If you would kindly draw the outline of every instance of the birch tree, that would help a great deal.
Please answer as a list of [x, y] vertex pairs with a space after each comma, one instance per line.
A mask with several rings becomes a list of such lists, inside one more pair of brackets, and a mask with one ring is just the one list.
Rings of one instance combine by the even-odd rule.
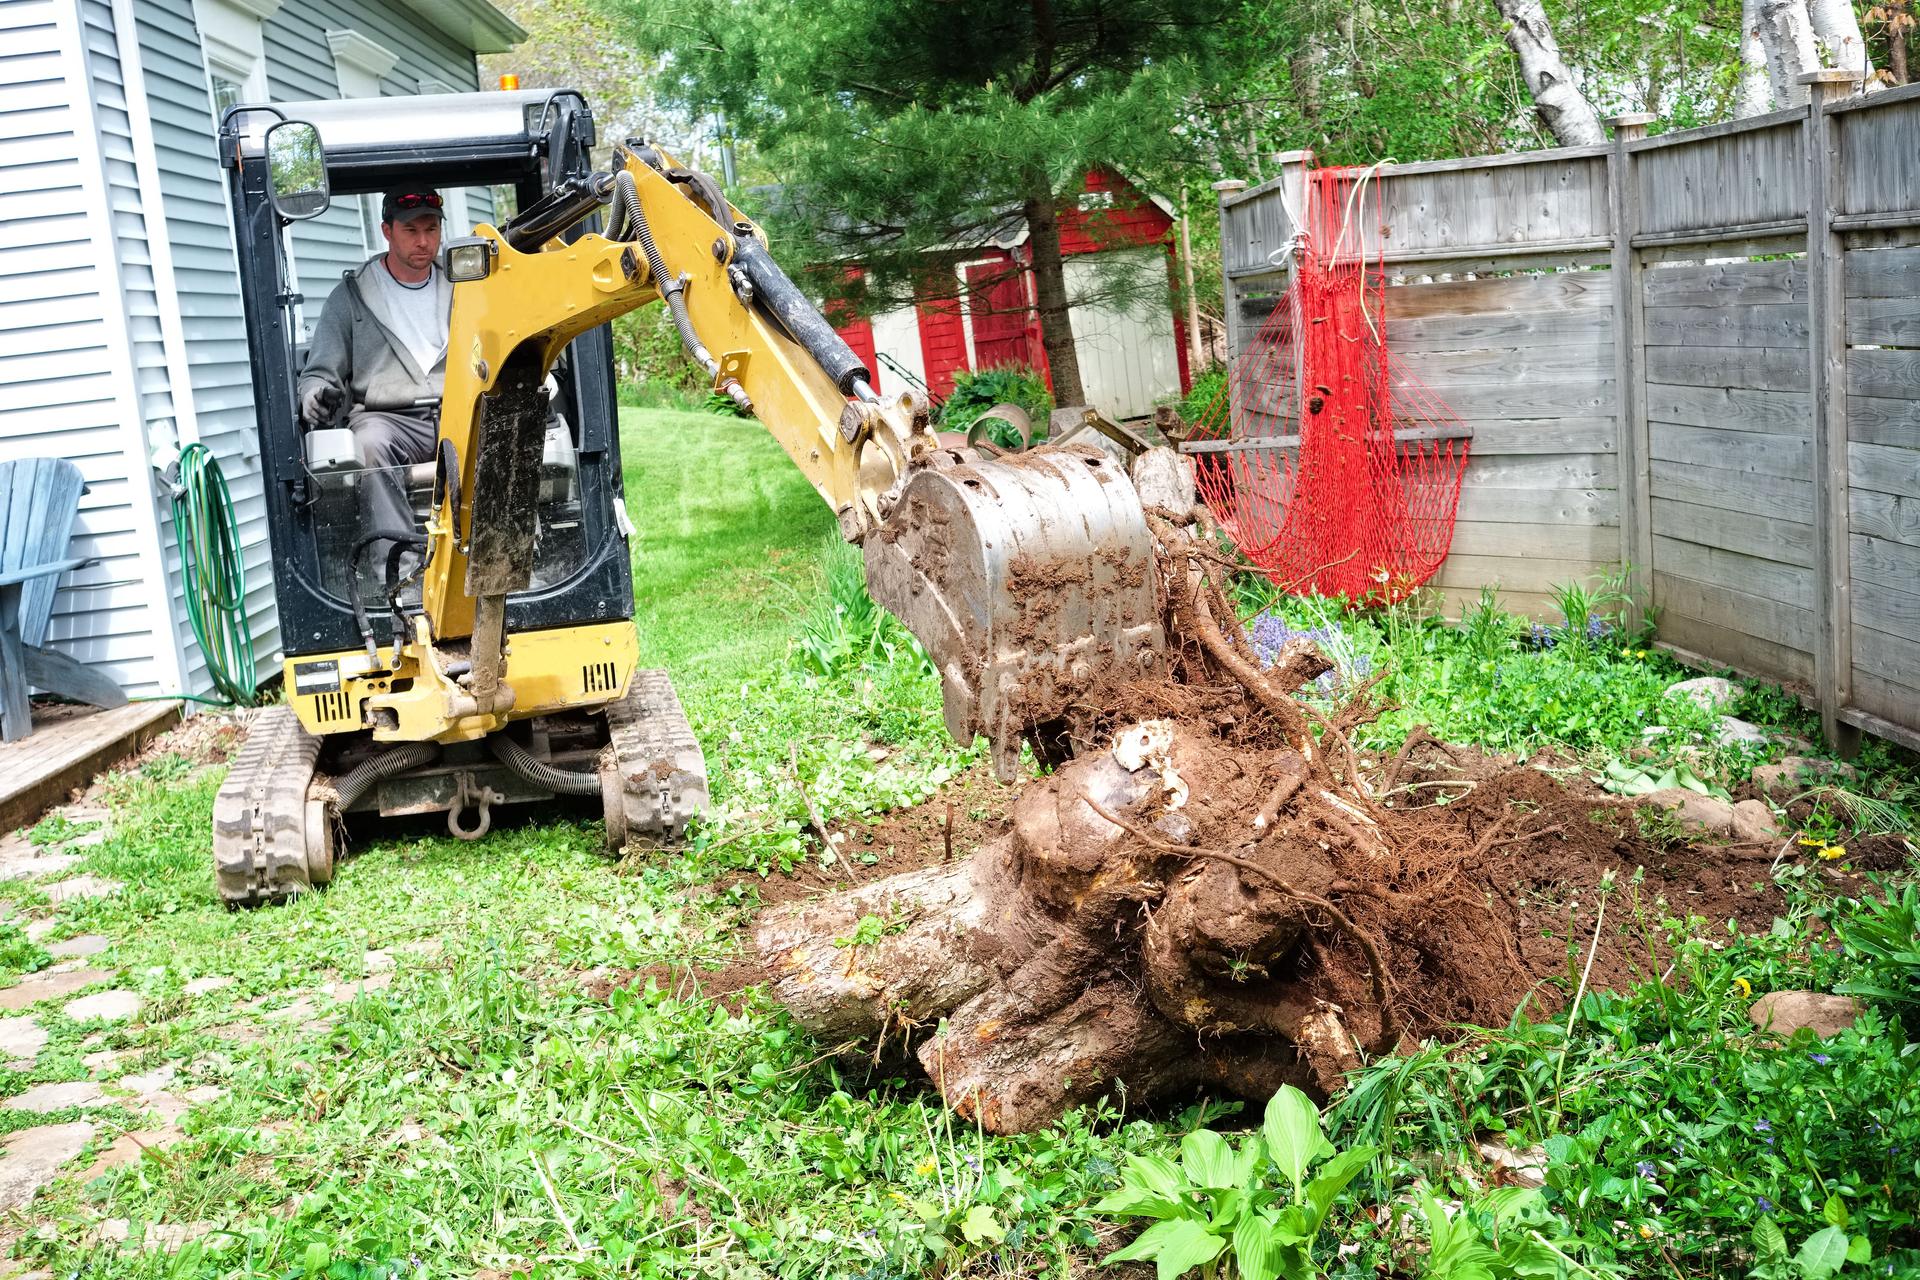
[[1595, 109], [1578, 86], [1560, 50], [1541, 0], [1494, 0], [1506, 23], [1505, 40], [1519, 61], [1522, 77], [1532, 96], [1537, 115], [1558, 142], [1565, 146], [1592, 145], [1607, 139]]

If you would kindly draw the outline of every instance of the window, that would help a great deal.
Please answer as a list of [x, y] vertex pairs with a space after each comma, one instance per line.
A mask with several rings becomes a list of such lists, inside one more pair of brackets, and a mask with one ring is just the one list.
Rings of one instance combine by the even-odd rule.
[[279, 9], [282, 0], [195, 0], [194, 10], [208, 75], [211, 105], [216, 121], [228, 108], [241, 103], [265, 103], [269, 98], [261, 25]]

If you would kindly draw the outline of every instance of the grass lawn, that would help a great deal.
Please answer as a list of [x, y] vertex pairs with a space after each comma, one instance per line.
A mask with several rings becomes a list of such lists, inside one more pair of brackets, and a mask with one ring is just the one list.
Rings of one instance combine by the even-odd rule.
[[[94, 1127], [72, 1171], [131, 1131], [154, 1149], [91, 1178], [64, 1176], [14, 1219], [14, 1253], [65, 1277], [756, 1277], [1077, 1274], [1124, 1236], [1091, 1207], [1138, 1154], [1176, 1157], [1181, 1135], [1235, 1110], [1207, 1102], [1142, 1119], [1105, 1106], [1038, 1135], [994, 1140], [956, 1126], [915, 1082], [844, 1067], [751, 991], [738, 1009], [607, 979], [663, 961], [724, 960], [755, 905], [750, 887], [701, 892], [703, 882], [816, 857], [797, 783], [836, 821], [919, 801], [979, 757], [944, 738], [936, 679], [906, 656], [820, 668], [805, 659], [845, 624], [822, 587], [837, 561], [832, 516], [756, 424], [700, 414], [628, 409], [622, 416], [642, 661], [670, 669], [708, 754], [717, 809], [684, 856], [616, 867], [599, 855], [596, 823], [557, 813], [466, 845], [422, 824], [366, 844], [327, 890], [280, 909], [229, 914], [211, 891], [208, 815], [222, 769], [164, 755], [107, 783], [112, 828], [75, 869], [125, 882], [119, 894], [50, 903], [43, 882], [0, 881], [15, 919], [0, 925], [0, 982], [48, 969], [61, 939], [100, 936], [106, 949], [84, 961], [144, 1002], [130, 1021], [72, 1020], [58, 998], [32, 1009], [48, 1039], [27, 1068], [0, 1074], [5, 1099], [49, 1083], [98, 1082], [45, 1114], [0, 1108], [0, 1132], [82, 1120]], [[1914, 1230], [1891, 1199], [1920, 1187], [1920, 1167], [1896, 1148], [1920, 1140], [1919, 1058], [1894, 1020], [1917, 992], [1899, 986], [1849, 1040], [1768, 1048], [1745, 1032], [1743, 985], [1913, 980], [1897, 956], [1883, 963], [1807, 941], [1821, 899], [1813, 894], [1773, 938], [1744, 943], [1693, 930], [1686, 995], [1603, 996], [1574, 1033], [1528, 1026], [1375, 1068], [1332, 1124], [1339, 1144], [1400, 1142], [1356, 1187], [1386, 1200], [1431, 1177], [1446, 1196], [1461, 1191], [1451, 1167], [1407, 1153], [1451, 1150], [1488, 1127], [1547, 1142], [1566, 1191], [1543, 1231], [1580, 1260], [1578, 1274], [1742, 1275], [1773, 1257], [1760, 1221], [1779, 1222], [1785, 1249], [1847, 1213], [1877, 1260]], [[1636, 742], [1652, 714], [1697, 730], [1658, 699], [1673, 672], [1631, 645], [1583, 657], [1405, 616], [1344, 624], [1342, 660], [1403, 666], [1403, 718], [1511, 748], [1556, 741], [1603, 754]], [[1397, 1230], [1350, 1197], [1327, 1229], [1360, 1246], [1330, 1273], [1373, 1276]], [[1654, 1175], [1695, 1232], [1711, 1221], [1747, 1250], [1708, 1264], [1661, 1220]], [[1881, 752], [1870, 785], [1901, 816], [1918, 792], [1910, 771]], [[1788, 701], [1757, 690], [1752, 713], [1784, 729], [1804, 726]], [[51, 821], [36, 836], [55, 847], [81, 832]], [[1753, 760], [1708, 755], [1701, 769], [1739, 772]], [[1659, 1261], [1666, 1246], [1689, 1257], [1685, 1271]]]

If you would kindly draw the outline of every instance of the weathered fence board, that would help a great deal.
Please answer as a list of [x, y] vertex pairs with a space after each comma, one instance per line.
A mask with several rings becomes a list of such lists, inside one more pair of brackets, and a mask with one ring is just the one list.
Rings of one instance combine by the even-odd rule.
[[1779, 392], [1730, 387], [1700, 387], [1646, 383], [1646, 414], [1651, 420], [1687, 426], [1744, 431], [1770, 432], [1807, 438], [1811, 431], [1811, 408], [1805, 392]]
[[[1379, 168], [1375, 176], [1387, 231], [1365, 243], [1386, 253], [1386, 332], [1394, 369], [1426, 390], [1395, 395], [1396, 413], [1436, 399], [1473, 432], [1452, 554], [1433, 582], [1449, 609], [1470, 605], [1481, 585], [1497, 584], [1509, 606], [1551, 613], [1550, 587], [1632, 558], [1660, 613], [1660, 641], [1699, 659], [1813, 686], [1829, 731], [1862, 724], [1920, 748], [1920, 246], [1920, 86], [1846, 100], [1822, 85], [1812, 106], [1652, 138], [1630, 129], [1610, 146]], [[1285, 271], [1269, 257], [1292, 233], [1278, 193], [1304, 189], [1299, 170], [1223, 206], [1224, 257], [1239, 343], [1269, 316]], [[1279, 435], [1272, 416], [1248, 411], [1238, 421]]]
[[1772, 513], [1727, 509], [1680, 502], [1655, 495], [1652, 513], [1656, 528], [1687, 531], [1690, 540], [1786, 564], [1812, 568], [1814, 558], [1812, 525], [1783, 519]]

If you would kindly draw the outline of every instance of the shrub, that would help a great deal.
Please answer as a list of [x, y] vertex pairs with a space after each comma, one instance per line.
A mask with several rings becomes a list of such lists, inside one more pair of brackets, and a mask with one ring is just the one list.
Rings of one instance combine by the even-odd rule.
[[611, 324], [616, 377], [622, 402], [682, 408], [699, 408], [708, 380], [688, 357], [666, 306], [646, 306], [615, 319]]
[[1216, 402], [1226, 396], [1228, 372], [1226, 365], [1215, 363], [1195, 375], [1188, 393], [1173, 402], [1181, 418], [1190, 428], [1211, 420]]
[[[980, 370], [956, 372], [954, 390], [941, 405], [938, 424], [941, 430], [966, 432], [985, 411], [1000, 403], [1016, 404], [1026, 411], [1033, 427], [1034, 442], [1045, 438], [1054, 401], [1044, 379], [1030, 367], [1018, 365], [1001, 365]], [[1017, 448], [1020, 444], [1016, 433], [1004, 424], [996, 422], [989, 427], [988, 438], [1001, 448]]]

